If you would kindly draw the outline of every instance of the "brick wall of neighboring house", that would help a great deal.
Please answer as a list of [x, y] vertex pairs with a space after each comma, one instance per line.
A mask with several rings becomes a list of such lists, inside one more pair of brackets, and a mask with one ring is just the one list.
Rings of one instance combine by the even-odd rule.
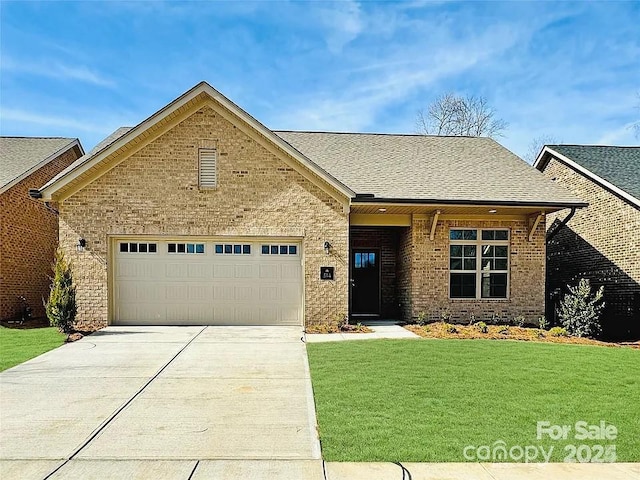
[[[108, 172], [65, 200], [60, 207], [60, 242], [73, 261], [77, 284], [78, 322], [85, 328], [99, 328], [108, 323], [108, 235], [175, 235], [296, 236], [303, 237], [305, 296], [305, 321], [309, 324], [333, 319], [348, 312], [348, 217], [339, 201], [314, 184], [208, 106], [200, 109]], [[201, 142], [216, 144], [218, 156], [218, 189], [200, 190], [198, 186], [198, 148]], [[321, 281], [319, 277], [320, 266], [335, 266], [335, 281]], [[77, 253], [75, 246], [80, 236], [87, 240], [87, 250]], [[332, 244], [332, 254], [328, 257], [323, 248], [325, 240]]]
[[381, 318], [396, 319], [400, 316], [397, 292], [397, 267], [398, 239], [403, 229], [398, 227], [351, 227], [350, 232], [350, 239], [351, 249], [358, 248], [375, 248], [380, 249], [381, 299]]
[[[410, 316], [415, 319], [423, 311], [430, 320], [442, 320], [442, 312], [448, 312], [453, 322], [469, 322], [472, 314], [477, 321], [482, 320], [486, 321], [495, 316], [503, 320], [512, 320], [517, 316], [523, 315], [528, 323], [535, 324], [540, 316], [544, 315], [545, 297], [545, 233], [542, 224], [538, 227], [531, 242], [528, 241], [528, 221], [482, 221], [442, 220], [438, 222], [434, 240], [429, 240], [431, 218], [414, 218], [410, 231], [412, 247], [407, 246], [407, 242], [401, 242], [401, 258], [405, 258], [404, 263], [409, 267], [408, 274], [411, 287], [410, 303], [401, 295], [401, 300], [406, 317]], [[510, 232], [509, 261], [510, 265], [508, 300], [481, 300], [449, 299], [449, 232], [450, 228], [508, 228]], [[412, 251], [408, 259], [405, 253], [406, 249]], [[407, 278], [400, 281], [407, 284]]]
[[[594, 286], [604, 286], [606, 307], [603, 316], [603, 333], [610, 337], [640, 337], [640, 210], [555, 159], [551, 159], [543, 173], [553, 179], [589, 204], [587, 208], [577, 210], [575, 215], [548, 244], [548, 290], [550, 294], [558, 289], [566, 291], [566, 284], [576, 284], [581, 276], [589, 278]], [[551, 228], [568, 215], [567, 209], [547, 217], [547, 228]], [[553, 313], [552, 305], [549, 314]]]
[[45, 207], [41, 201], [30, 198], [28, 194], [29, 189], [39, 188], [80, 156], [80, 152], [77, 147], [67, 151], [4, 192], [0, 196], [0, 240], [0, 319], [5, 320], [21, 316], [22, 304], [18, 297], [23, 295], [32, 309], [34, 318], [44, 316], [43, 297], [48, 297], [52, 262], [58, 239], [58, 220], [56, 215]]

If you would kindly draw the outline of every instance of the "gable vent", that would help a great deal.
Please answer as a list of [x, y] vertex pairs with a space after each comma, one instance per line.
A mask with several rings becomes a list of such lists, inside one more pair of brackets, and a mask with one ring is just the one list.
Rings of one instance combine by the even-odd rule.
[[199, 149], [199, 185], [203, 188], [215, 188], [217, 185], [217, 167], [216, 169], [217, 158], [216, 149]]

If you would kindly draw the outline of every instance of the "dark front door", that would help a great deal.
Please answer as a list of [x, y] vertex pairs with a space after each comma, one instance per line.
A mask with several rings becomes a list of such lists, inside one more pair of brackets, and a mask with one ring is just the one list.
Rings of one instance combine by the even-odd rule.
[[356, 249], [352, 251], [352, 268], [351, 293], [352, 297], [351, 306], [351, 313], [355, 315], [380, 315], [380, 252], [376, 249]]

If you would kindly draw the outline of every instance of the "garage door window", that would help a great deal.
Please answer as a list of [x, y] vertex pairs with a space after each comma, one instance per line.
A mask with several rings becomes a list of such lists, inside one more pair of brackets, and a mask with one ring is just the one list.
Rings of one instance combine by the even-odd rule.
[[157, 253], [157, 244], [155, 243], [124, 242], [119, 242], [119, 251], [122, 253]]
[[204, 244], [200, 243], [169, 243], [167, 248], [168, 254], [204, 254], [205, 250]]
[[264, 255], [297, 255], [297, 245], [261, 245], [261, 253]]
[[247, 255], [251, 254], [251, 245], [247, 244], [215, 244], [215, 254]]

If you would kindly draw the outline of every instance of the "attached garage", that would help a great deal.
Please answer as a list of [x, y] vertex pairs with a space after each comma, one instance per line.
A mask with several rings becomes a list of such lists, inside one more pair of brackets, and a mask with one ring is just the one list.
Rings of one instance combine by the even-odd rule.
[[262, 241], [243, 239], [230, 240], [194, 238], [190, 237], [181, 239], [133, 238], [113, 240], [112, 289], [113, 324], [125, 325], [303, 325], [303, 285], [301, 244], [299, 240], [266, 239]]

